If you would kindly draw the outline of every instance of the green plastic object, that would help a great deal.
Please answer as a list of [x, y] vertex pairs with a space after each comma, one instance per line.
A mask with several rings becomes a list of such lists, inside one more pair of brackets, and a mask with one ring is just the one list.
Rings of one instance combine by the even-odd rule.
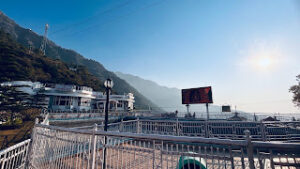
[[177, 164], [177, 165], [176, 169], [206, 169], [206, 163], [204, 159], [203, 158], [187, 156], [181, 156]]

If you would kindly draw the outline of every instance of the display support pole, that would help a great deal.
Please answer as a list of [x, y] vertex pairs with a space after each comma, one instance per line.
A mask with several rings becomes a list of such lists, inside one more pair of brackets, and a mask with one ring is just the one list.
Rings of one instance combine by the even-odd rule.
[[189, 106], [191, 105], [187, 104], [186, 103], [187, 110], [187, 114], [189, 114]]
[[206, 107], [207, 115], [207, 122], [209, 119], [209, 112], [208, 103], [206, 103]]

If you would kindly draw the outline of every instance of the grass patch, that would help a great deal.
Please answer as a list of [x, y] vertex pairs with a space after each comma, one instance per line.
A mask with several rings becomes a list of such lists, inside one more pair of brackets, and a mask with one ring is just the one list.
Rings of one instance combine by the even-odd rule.
[[34, 127], [34, 122], [32, 121], [25, 121], [27, 122], [23, 122], [23, 124], [20, 128], [3, 130], [0, 131], [0, 145], [1, 150], [13, 145], [29, 138], [33, 127]]

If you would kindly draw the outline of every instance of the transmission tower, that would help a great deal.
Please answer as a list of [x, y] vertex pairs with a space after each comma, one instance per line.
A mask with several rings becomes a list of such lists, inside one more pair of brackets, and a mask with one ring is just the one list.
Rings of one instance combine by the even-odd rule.
[[28, 44], [28, 54], [32, 54], [33, 46], [32, 48], [33, 45], [31, 41], [29, 41]]
[[40, 50], [43, 55], [45, 55], [46, 46], [47, 42], [47, 34], [49, 26], [47, 23], [45, 26], [45, 31], [43, 37], [42, 44], [41, 42]]

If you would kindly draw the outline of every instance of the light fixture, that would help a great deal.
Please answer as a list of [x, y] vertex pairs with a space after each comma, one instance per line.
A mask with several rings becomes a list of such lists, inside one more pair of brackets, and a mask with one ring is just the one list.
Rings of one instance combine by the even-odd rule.
[[105, 87], [111, 89], [113, 86], [113, 82], [109, 77], [106, 81], [105, 79], [104, 85]]

